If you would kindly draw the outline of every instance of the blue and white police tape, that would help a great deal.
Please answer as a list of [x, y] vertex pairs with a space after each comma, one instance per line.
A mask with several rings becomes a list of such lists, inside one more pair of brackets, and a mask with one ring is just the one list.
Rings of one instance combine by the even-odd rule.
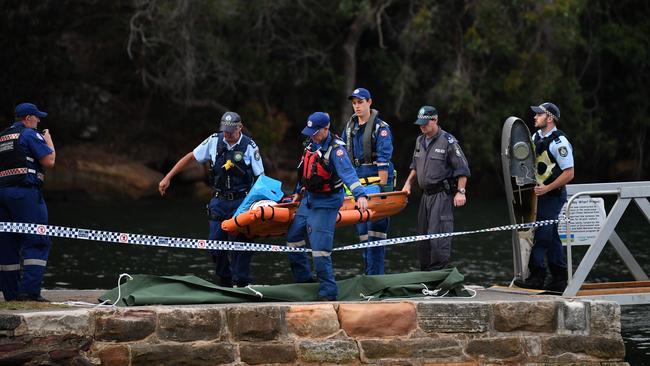
[[[259, 243], [181, 238], [106, 231], [58, 226], [28, 223], [0, 222], [0, 232], [23, 234], [46, 235], [57, 237], [124, 244], [195, 249], [276, 252], [310, 252], [311, 249], [303, 247], [291, 247], [280, 245]], [[480, 233], [526, 229], [555, 224], [561, 220], [545, 220], [530, 223], [516, 224], [469, 231], [447, 233], [427, 234], [387, 239], [344, 246], [332, 249], [336, 251], [351, 250], [372, 247], [392, 245]]]

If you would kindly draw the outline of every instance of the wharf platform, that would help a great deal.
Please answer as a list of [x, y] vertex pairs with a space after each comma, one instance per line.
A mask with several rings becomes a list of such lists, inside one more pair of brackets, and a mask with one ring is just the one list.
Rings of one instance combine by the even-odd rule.
[[399, 299], [364, 302], [359, 301], [294, 303], [257, 303], [122, 307], [62, 307], [55, 302], [80, 301], [95, 303], [104, 290], [45, 290], [42, 295], [55, 303], [51, 308], [23, 307], [19, 310], [0, 310], [0, 364], [123, 365], [257, 365], [261, 364], [294, 365], [340, 364], [353, 365], [488, 365], [503, 364], [546, 365], [624, 365], [625, 347], [621, 336], [620, 307], [616, 302], [510, 292], [471, 286], [477, 292], [473, 298], [439, 297]]

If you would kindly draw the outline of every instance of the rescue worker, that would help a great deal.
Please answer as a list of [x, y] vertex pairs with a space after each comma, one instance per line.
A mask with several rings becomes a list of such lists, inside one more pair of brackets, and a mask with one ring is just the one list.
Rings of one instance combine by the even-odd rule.
[[[470, 172], [467, 160], [457, 140], [454, 136], [440, 128], [438, 120], [438, 112], [434, 106], [423, 106], [419, 111], [415, 124], [420, 126], [422, 134], [417, 137], [409, 175], [402, 190], [410, 194], [412, 181], [416, 178], [419, 186], [423, 191], [418, 214], [418, 234], [429, 234], [453, 232], [453, 207], [463, 206], [466, 202], [466, 185]], [[418, 247], [418, 252], [421, 271], [429, 271], [441, 269], [447, 266], [450, 260], [451, 250], [451, 237], [446, 238], [432, 239]]]
[[[306, 127], [302, 131], [303, 135], [309, 136], [298, 170], [300, 178], [297, 184], [293, 200], [301, 200], [300, 205], [287, 233], [287, 247], [302, 247], [306, 245], [305, 239], [308, 235], [312, 251], [314, 266], [320, 284], [318, 295], [321, 300], [336, 300], [338, 293], [334, 275], [331, 254], [333, 247], [334, 230], [338, 212], [343, 203], [344, 198], [343, 183], [351, 190], [357, 202], [357, 208], [364, 212], [368, 206], [365, 190], [358, 178], [347, 154], [345, 143], [329, 131], [330, 121], [329, 115], [323, 112], [315, 112], [309, 116]], [[289, 253], [291, 268], [296, 282], [313, 282], [309, 259], [306, 253]]]
[[[209, 240], [234, 240], [238, 238], [238, 234], [230, 234], [221, 229], [221, 222], [231, 217], [240, 205], [257, 178], [265, 172], [258, 147], [252, 139], [241, 132], [243, 125], [240, 117], [237, 113], [228, 111], [221, 117], [220, 132], [213, 134], [207, 138], [191, 152], [180, 159], [159, 184], [159, 192], [163, 196], [170, 184], [171, 179], [193, 160], [203, 163], [210, 162], [211, 180], [214, 194], [207, 207], [209, 217]], [[218, 285], [231, 288], [233, 284], [239, 287], [244, 287], [251, 283], [250, 264], [252, 256], [252, 251], [233, 251], [213, 250], [212, 256], [218, 278]]]
[[[41, 111], [33, 103], [20, 103], [15, 108], [16, 122], [0, 133], [0, 221], [5, 222], [34, 223], [48, 225], [48, 212], [41, 190], [44, 179], [44, 168], [54, 168], [56, 154], [51, 136], [47, 128], [40, 133], [37, 129], [40, 119], [46, 117], [48, 113]], [[43, 235], [34, 235], [10, 233], [0, 233], [0, 288], [6, 301], [33, 301], [48, 302], [41, 295], [41, 287], [51, 246], [50, 237]], [[21, 252], [23, 263], [22, 279], [20, 273]]]
[[[347, 145], [347, 151], [354, 166], [360, 181], [366, 188], [367, 193], [391, 192], [394, 188], [394, 167], [391, 160], [393, 151], [392, 134], [389, 125], [378, 117], [378, 111], [371, 108], [372, 100], [370, 92], [364, 88], [356, 88], [348, 98], [351, 102], [354, 112], [347, 123], [342, 135], [342, 139]], [[378, 220], [355, 224], [360, 242], [365, 242], [386, 239], [389, 226], [389, 217]], [[385, 246], [365, 248], [363, 254], [365, 265], [364, 273], [368, 275], [380, 275], [384, 273]]]
[[[553, 103], [545, 102], [538, 106], [530, 106], [535, 113], [534, 126], [539, 129], [532, 136], [535, 149], [537, 170], [536, 175], [537, 185], [534, 189], [537, 199], [537, 207], [536, 220], [554, 220], [558, 218], [560, 211], [567, 199], [566, 185], [574, 178], [574, 170], [573, 149], [565, 133], [557, 129], [556, 125], [560, 118], [560, 109]], [[528, 266], [530, 274], [525, 281], [515, 280], [515, 284], [520, 287], [536, 289], [547, 289], [552, 291], [563, 292], [567, 285], [567, 269], [566, 260], [558, 232], [558, 224], [536, 227]], [[545, 286], [546, 268], [544, 261], [546, 257], [551, 275], [550, 285]]]

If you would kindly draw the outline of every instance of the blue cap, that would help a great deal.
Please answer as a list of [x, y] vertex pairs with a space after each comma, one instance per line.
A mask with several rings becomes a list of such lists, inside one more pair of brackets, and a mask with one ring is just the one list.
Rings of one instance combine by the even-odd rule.
[[222, 115], [220, 126], [220, 130], [231, 133], [235, 132], [241, 125], [241, 118], [236, 112], [227, 111]]
[[15, 116], [21, 118], [30, 115], [36, 116], [40, 118], [47, 117], [48, 113], [38, 110], [35, 104], [29, 103], [19, 103], [15, 108]]
[[438, 116], [438, 113], [435, 107], [431, 106], [425, 106], [427, 105], [423, 106], [422, 106], [418, 112], [418, 117], [414, 123], [414, 124], [422, 126], [428, 124], [430, 120], [431, 120]]
[[356, 88], [348, 98], [349, 100], [353, 98], [366, 99], [371, 99], [371, 95], [369, 91], [367, 89], [363, 88]]
[[538, 106], [531, 106], [531, 109], [536, 113], [544, 113], [548, 114], [553, 117], [557, 122], [560, 118], [560, 111], [558, 107], [554, 104], [549, 102], [545, 102]]
[[328, 114], [323, 112], [315, 112], [309, 116], [306, 126], [302, 131], [302, 134], [308, 136], [313, 136], [318, 130], [327, 126], [330, 124], [330, 119]]

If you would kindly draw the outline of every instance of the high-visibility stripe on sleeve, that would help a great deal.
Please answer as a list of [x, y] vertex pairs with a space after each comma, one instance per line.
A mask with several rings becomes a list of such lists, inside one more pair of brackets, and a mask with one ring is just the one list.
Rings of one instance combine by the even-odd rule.
[[361, 187], [361, 183], [358, 181], [354, 182], [354, 183], [350, 185], [349, 190], [352, 191], [357, 188], [360, 187]]

